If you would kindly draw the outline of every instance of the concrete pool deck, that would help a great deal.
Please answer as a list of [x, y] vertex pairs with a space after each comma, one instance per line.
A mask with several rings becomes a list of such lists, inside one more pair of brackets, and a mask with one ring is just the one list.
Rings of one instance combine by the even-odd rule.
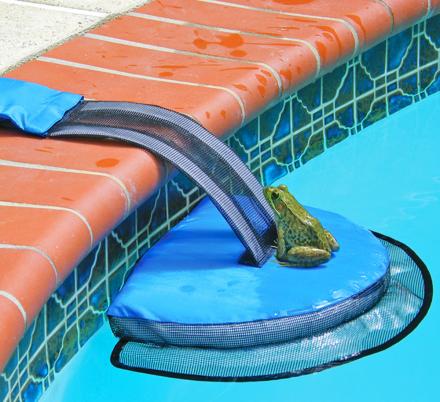
[[31, 58], [36, 54], [88, 29], [104, 19], [111, 18], [134, 7], [146, 3], [142, 0], [99, 0], [95, 1], [85, 0], [42, 0], [38, 1], [0, 0], [0, 36], [1, 40], [0, 67], [0, 75], [17, 64]]

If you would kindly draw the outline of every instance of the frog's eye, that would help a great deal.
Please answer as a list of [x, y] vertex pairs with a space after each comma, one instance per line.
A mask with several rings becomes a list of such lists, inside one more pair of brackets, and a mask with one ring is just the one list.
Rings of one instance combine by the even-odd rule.
[[288, 190], [288, 189], [287, 185], [283, 184], [282, 184], [278, 187], [281, 191], [285, 191], [284, 192]]
[[274, 201], [279, 199], [280, 197], [280, 195], [278, 191], [273, 191], [272, 194], [272, 198]]

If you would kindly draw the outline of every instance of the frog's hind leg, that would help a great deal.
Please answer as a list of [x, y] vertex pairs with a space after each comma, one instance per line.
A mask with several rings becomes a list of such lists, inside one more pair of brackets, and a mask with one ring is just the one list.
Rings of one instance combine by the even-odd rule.
[[340, 247], [337, 241], [331, 233], [324, 229], [324, 232], [328, 241], [329, 244], [332, 251], [336, 251], [339, 250]]
[[309, 267], [317, 266], [329, 260], [331, 256], [331, 253], [325, 250], [320, 249], [306, 246], [296, 246], [288, 250], [287, 255], [287, 260], [284, 265], [296, 266]]

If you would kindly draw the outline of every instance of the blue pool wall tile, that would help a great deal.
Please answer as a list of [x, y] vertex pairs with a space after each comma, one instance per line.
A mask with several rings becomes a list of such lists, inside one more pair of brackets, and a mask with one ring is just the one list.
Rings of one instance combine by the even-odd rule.
[[398, 68], [402, 62], [405, 55], [408, 51], [413, 38], [412, 31], [412, 27], [388, 39], [388, 44], [389, 50], [393, 50], [388, 52], [387, 63], [387, 70], [390, 71]]

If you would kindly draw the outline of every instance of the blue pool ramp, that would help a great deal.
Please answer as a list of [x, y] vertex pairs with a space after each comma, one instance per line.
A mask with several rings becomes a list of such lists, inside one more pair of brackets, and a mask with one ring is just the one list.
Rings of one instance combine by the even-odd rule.
[[[330, 212], [309, 208], [310, 212], [320, 220], [337, 238], [341, 247], [327, 263], [313, 269], [296, 269], [281, 267], [274, 256], [260, 269], [244, 266], [238, 263], [236, 256], [242, 252], [243, 247], [220, 214], [209, 200], [204, 200], [185, 220], [174, 228], [142, 258], [125, 286], [107, 312], [118, 336], [126, 336], [141, 341], [164, 342], [174, 344], [220, 347], [250, 346], [283, 341], [298, 337], [312, 335], [319, 330], [326, 329], [359, 314], [359, 309], [366, 309], [382, 295], [388, 275], [389, 259], [386, 249], [374, 235], [339, 215]], [[125, 324], [128, 317], [139, 319], [139, 324], [145, 326], [146, 332], [142, 333]], [[370, 302], [365, 307], [361, 301]], [[369, 297], [361, 297], [365, 291]], [[339, 314], [333, 310], [338, 306]]]
[[244, 266], [238, 263], [236, 258], [243, 246], [209, 200], [203, 200], [189, 216], [176, 226], [145, 254], [108, 310], [111, 329], [120, 340], [111, 355], [114, 366], [130, 370], [181, 378], [220, 381], [248, 381], [273, 379], [306, 374], [344, 363], [388, 347], [410, 332], [425, 315], [432, 296], [432, 285], [425, 266], [409, 248], [385, 236], [373, 233], [334, 213], [312, 208], [308, 208], [338, 240], [340, 248], [327, 263], [315, 268], [291, 268], [280, 266], [273, 257], [259, 269]]

